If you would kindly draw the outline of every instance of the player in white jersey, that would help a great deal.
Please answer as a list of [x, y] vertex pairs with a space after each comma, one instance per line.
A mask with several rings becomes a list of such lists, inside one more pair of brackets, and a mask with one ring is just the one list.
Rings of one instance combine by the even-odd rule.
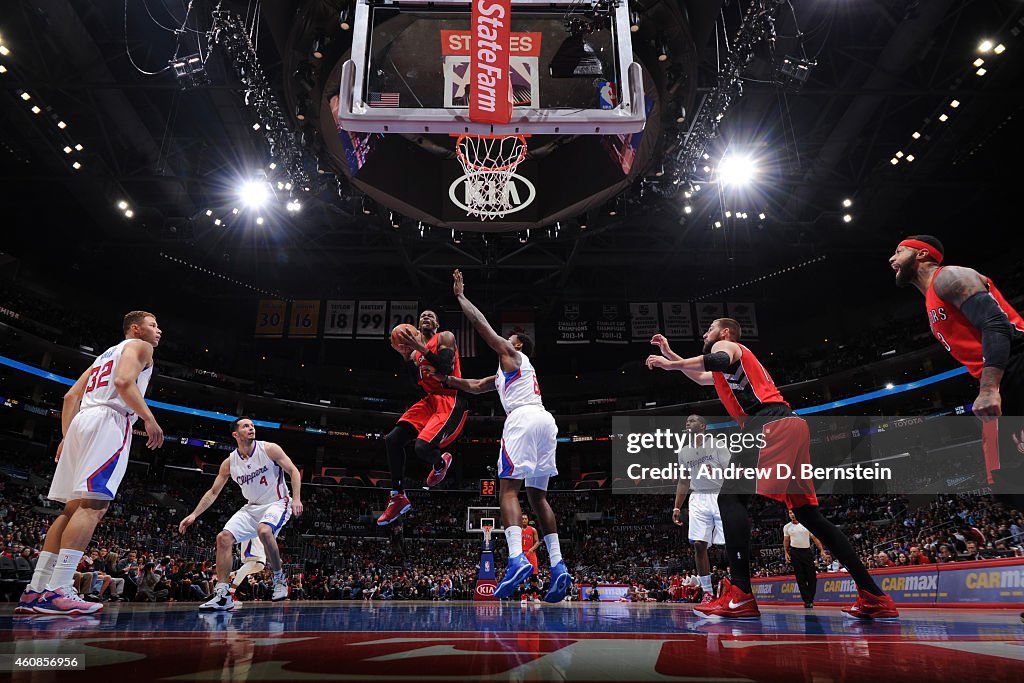
[[724, 480], [719, 476], [714, 476], [729, 465], [731, 458], [728, 448], [717, 446], [706, 432], [707, 421], [699, 415], [689, 415], [685, 424], [691, 441], [683, 443], [678, 452], [678, 463], [685, 476], [680, 477], [677, 483], [672, 519], [680, 527], [683, 523], [681, 511], [688, 494], [689, 521], [688, 538], [694, 546], [695, 560], [699, 581], [703, 594], [701, 605], [714, 601], [710, 572], [709, 544], [725, 545], [724, 529], [717, 499]]
[[[288, 590], [276, 537], [291, 515], [300, 516], [303, 508], [300, 498], [301, 476], [298, 469], [278, 444], [256, 441], [254, 421], [245, 417], [234, 420], [232, 434], [238, 446], [222, 463], [214, 483], [197, 504], [196, 509], [179, 523], [179, 530], [183, 535], [189, 526], [214, 503], [228, 480], [232, 479], [239, 485], [248, 503], [231, 517], [217, 537], [216, 583], [213, 598], [199, 606], [201, 610], [230, 610], [235, 606], [228, 583], [229, 573], [233, 564], [232, 545], [257, 537], [262, 543], [267, 561], [273, 573], [273, 602], [288, 598]], [[294, 495], [290, 495], [284, 474], [290, 478]]]
[[550, 589], [545, 597], [546, 602], [561, 602], [571, 589], [572, 581], [561, 556], [556, 517], [547, 500], [548, 479], [557, 474], [556, 459], [557, 426], [552, 415], [544, 408], [535, 371], [529, 357], [533, 350], [533, 341], [526, 334], [512, 334], [507, 340], [496, 333], [479, 310], [465, 297], [463, 277], [460, 271], [455, 270], [453, 290], [466, 317], [486, 342], [500, 356], [497, 373], [487, 378], [471, 380], [446, 376], [441, 377], [442, 385], [475, 394], [496, 390], [507, 414], [499, 453], [500, 503], [506, 538], [509, 546], [509, 565], [494, 594], [498, 598], [510, 597], [515, 588], [532, 574], [533, 568], [522, 549], [521, 509], [518, 496], [523, 484], [547, 546], [551, 568]]
[[48, 495], [50, 499], [64, 504], [64, 509], [50, 526], [32, 580], [26, 588], [16, 609], [17, 613], [88, 614], [102, 609], [102, 604], [82, 601], [73, 587], [73, 575], [87, 545], [115, 495], [126, 470], [132, 435], [131, 427], [137, 416], [142, 418], [148, 438], [146, 446], [154, 450], [163, 444], [163, 432], [143, 398], [152, 372], [154, 348], [159, 344], [161, 332], [152, 313], [132, 310], [123, 319], [124, 340], [98, 356], [64, 396], [61, 423], [63, 438], [57, 448], [56, 459], [57, 465]]

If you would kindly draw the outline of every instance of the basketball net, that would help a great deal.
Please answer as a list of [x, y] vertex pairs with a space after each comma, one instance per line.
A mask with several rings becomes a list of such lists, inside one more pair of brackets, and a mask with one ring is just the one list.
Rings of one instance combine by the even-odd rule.
[[493, 527], [489, 526], [483, 526], [482, 529], [484, 537], [484, 551], [492, 549], [491, 540], [491, 536]]
[[[512, 110], [512, 90], [509, 57], [511, 46], [511, 30], [512, 8], [511, 0], [493, 0], [487, 7], [487, 15], [481, 12], [483, 3], [472, 3], [470, 64], [469, 107], [470, 120], [477, 123], [506, 124], [510, 122]], [[512, 207], [508, 185], [518, 166], [527, 155], [526, 135], [496, 136], [461, 134], [456, 141], [456, 155], [463, 169], [466, 186], [465, 206], [468, 214], [485, 220], [503, 217]]]

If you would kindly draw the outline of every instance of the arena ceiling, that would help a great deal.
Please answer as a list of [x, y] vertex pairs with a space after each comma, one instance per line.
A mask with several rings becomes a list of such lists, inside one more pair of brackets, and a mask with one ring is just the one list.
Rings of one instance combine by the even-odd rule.
[[[366, 206], [324, 147], [318, 111], [327, 71], [310, 55], [317, 36], [336, 36], [340, 0], [222, 2], [252, 29], [262, 66], [305, 153], [311, 189], [300, 196], [302, 211], [269, 210], [259, 226], [254, 215], [233, 215], [238, 183], [269, 163], [267, 143], [243, 97], [244, 89], [223, 50], [209, 44], [212, 0], [112, 2], [93, 0], [10, 0], [0, 24], [5, 72], [0, 75], [0, 167], [5, 234], [3, 249], [30, 270], [73, 283], [88, 271], [99, 287], [116, 285], [118, 277], [140, 277], [170, 295], [230, 301], [254, 297], [251, 287], [292, 297], [341, 295], [434, 299], [446, 292], [451, 268], [460, 267], [485, 291], [491, 306], [549, 306], [558, 297], [696, 299], [724, 291], [743, 300], [800, 300], [841, 307], [889, 294], [892, 281], [884, 263], [897, 237], [910, 232], [939, 233], [956, 261], [993, 263], [1006, 252], [992, 245], [1016, 214], [1024, 42], [1019, 39], [1024, 6], [1014, 0], [796, 0], [778, 7], [774, 52], [761, 43], [744, 73], [743, 96], [729, 111], [708, 150], [710, 166], [730, 151], [741, 151], [760, 160], [758, 180], [742, 194], [721, 193], [710, 183], [687, 199], [688, 170], [673, 167], [674, 152], [690, 122], [665, 126], [653, 161], [616, 200], [576, 218], [526, 234], [458, 234], [398, 219], [379, 206]], [[664, 76], [668, 89], [692, 66], [694, 109], [711, 90], [748, 1], [683, 0], [696, 46], [696, 64], [683, 64], [685, 49], [674, 45]], [[168, 65], [174, 55], [203, 54], [209, 84], [183, 91]], [[816, 62], [802, 86], [779, 74], [786, 55]], [[643, 50], [658, 37], [641, 22]], [[987, 37], [994, 41], [986, 53], [977, 48]]]

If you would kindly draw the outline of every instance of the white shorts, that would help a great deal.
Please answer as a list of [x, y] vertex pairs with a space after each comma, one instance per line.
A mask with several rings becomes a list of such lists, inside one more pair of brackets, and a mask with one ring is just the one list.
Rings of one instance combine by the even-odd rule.
[[242, 564], [249, 562], [257, 562], [266, 564], [266, 553], [263, 545], [258, 536], [253, 537], [239, 543], [239, 553]]
[[524, 479], [526, 486], [546, 490], [548, 477], [557, 475], [556, 458], [557, 426], [552, 415], [541, 406], [523, 406], [514, 410], [505, 421], [498, 462], [499, 479]]
[[241, 544], [250, 539], [257, 537], [259, 524], [266, 523], [271, 527], [275, 537], [291, 516], [291, 501], [290, 496], [267, 504], [248, 504], [244, 506], [233, 515], [224, 526], [224, 530], [230, 532], [236, 541]]
[[127, 468], [132, 435], [130, 423], [126, 415], [106, 406], [97, 406], [80, 411], [73, 419], [65, 436], [60, 459], [57, 464], [48, 495], [49, 499], [62, 503], [78, 499], [113, 500]]
[[717, 500], [718, 493], [709, 493], [691, 492], [689, 498], [689, 524], [688, 537], [690, 542], [701, 541], [715, 545], [725, 545], [724, 529]]

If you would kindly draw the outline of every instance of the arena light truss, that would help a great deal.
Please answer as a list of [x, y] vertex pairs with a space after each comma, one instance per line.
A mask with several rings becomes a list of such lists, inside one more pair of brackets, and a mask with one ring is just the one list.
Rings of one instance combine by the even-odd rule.
[[705, 154], [710, 142], [718, 135], [719, 127], [730, 109], [743, 95], [742, 75], [754, 57], [756, 47], [764, 41], [774, 46], [775, 36], [775, 16], [781, 4], [775, 0], [751, 0], [731, 47], [719, 69], [717, 85], [708, 94], [701, 104], [691, 126], [675, 152], [674, 158], [685, 180], [692, 180], [698, 176], [697, 171], [698, 162]]
[[305, 167], [304, 151], [296, 133], [291, 127], [280, 103], [260, 62], [243, 20], [235, 13], [218, 9], [213, 12], [210, 33], [211, 43], [218, 45], [223, 49], [245, 89], [244, 102], [254, 116], [253, 129], [263, 134], [269, 148], [270, 155], [287, 176], [294, 188], [309, 192], [312, 188], [311, 178]]

